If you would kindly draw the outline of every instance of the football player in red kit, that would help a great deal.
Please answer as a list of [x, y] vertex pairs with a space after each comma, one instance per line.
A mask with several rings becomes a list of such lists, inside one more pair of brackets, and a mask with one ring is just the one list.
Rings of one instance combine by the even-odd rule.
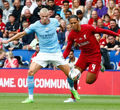
[[67, 47], [66, 48], [63, 54], [64, 58], [66, 58], [69, 54], [70, 50], [71, 52], [72, 45], [75, 41], [78, 44], [79, 48], [81, 51], [81, 53], [75, 65], [75, 69], [80, 71], [81, 73], [85, 70], [86, 70], [87, 67], [89, 67], [88, 72], [86, 78], [86, 83], [91, 84], [95, 82], [96, 81], [101, 65], [100, 67], [101, 60], [101, 56], [99, 43], [97, 41], [94, 35], [96, 33], [103, 33], [116, 36], [119, 36], [119, 34], [111, 31], [110, 30], [106, 30], [101, 28], [96, 28], [98, 27], [94, 28], [94, 27], [87, 24], [81, 25], [79, 23], [78, 17], [76, 15], [72, 15], [69, 19], [69, 21], [71, 25], [72, 29], [68, 37]]

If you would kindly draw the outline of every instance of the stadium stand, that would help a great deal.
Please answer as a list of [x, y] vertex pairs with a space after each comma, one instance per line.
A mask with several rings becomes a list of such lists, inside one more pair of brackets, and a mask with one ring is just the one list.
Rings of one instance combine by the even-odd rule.
[[[120, 33], [120, 13], [119, 15], [120, 9], [120, 4], [119, 0], [35, 0], [2, 0], [0, 3], [0, 40], [3, 39], [1, 40], [7, 39], [18, 33], [26, 28], [22, 25], [25, 23], [29, 23], [27, 24], [29, 25], [35, 22], [40, 19], [39, 16], [39, 11], [44, 7], [48, 8], [50, 10], [50, 14], [54, 13], [54, 16], [50, 16], [57, 18], [57, 16], [59, 17], [60, 27], [58, 27], [57, 31], [58, 35], [58, 39], [62, 49], [66, 49], [65, 48], [67, 42], [67, 38], [69, 33], [67, 29], [68, 24], [69, 26], [68, 17], [69, 17], [68, 13], [73, 14], [77, 14], [81, 22], [81, 24], [87, 24], [87, 23], [95, 27], [97, 26], [101, 28], [107, 27], [105, 28], [115, 32]], [[14, 56], [21, 56], [17, 59], [22, 59], [22, 62], [26, 62], [25, 65], [29, 65], [30, 60], [33, 53], [34, 53], [35, 49], [29, 46], [34, 39], [35, 38], [33, 37], [37, 35], [28, 35], [21, 39], [19, 41], [23, 48], [18, 48], [14, 50], [13, 51]], [[120, 45], [118, 45], [118, 49], [113, 51], [114, 50], [109, 51], [110, 62], [113, 67], [114, 70], [116, 70], [118, 66], [118, 62], [120, 61], [120, 55], [119, 53], [120, 49]], [[100, 45], [104, 43], [105, 39], [107, 42], [107, 35], [100, 35], [100, 42], [99, 40]], [[78, 48], [75, 44], [73, 48], [74, 50], [75, 48], [75, 56], [78, 57], [79, 53]], [[1, 45], [2, 49], [6, 49], [11, 43], [7, 45]], [[115, 36], [115, 38], [120, 44], [120, 38], [117, 37], [119, 36]], [[102, 12], [99, 9], [103, 6], [104, 6], [104, 8]], [[31, 39], [27, 39], [28, 36], [32, 36]], [[103, 45], [106, 45], [108, 44], [107, 43]], [[116, 52], [117, 50], [117, 54], [115, 54]], [[100, 19], [101, 17], [101, 20], [97, 20]], [[35, 44], [36, 45], [37, 41]]]

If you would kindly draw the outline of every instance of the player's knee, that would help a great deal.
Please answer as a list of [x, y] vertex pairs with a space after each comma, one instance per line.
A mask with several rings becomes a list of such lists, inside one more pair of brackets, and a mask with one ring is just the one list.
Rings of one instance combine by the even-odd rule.
[[77, 69], [76, 68], [72, 70], [69, 72], [69, 77], [73, 80], [78, 80], [80, 78], [81, 74], [81, 72]]
[[96, 78], [94, 79], [86, 79], [86, 83], [89, 84], [93, 84], [96, 80]]
[[33, 70], [28, 70], [28, 74], [29, 76], [33, 76], [34, 74]]
[[86, 83], [89, 84], [93, 84], [96, 80], [97, 79], [96, 74], [95, 74], [88, 72], [86, 79]]

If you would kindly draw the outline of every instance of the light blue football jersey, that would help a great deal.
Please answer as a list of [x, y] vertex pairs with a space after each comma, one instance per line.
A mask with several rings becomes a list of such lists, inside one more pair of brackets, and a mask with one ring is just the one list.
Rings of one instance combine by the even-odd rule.
[[35, 22], [35, 23], [30, 25], [29, 27], [25, 29], [25, 32], [28, 34], [35, 32], [39, 40], [39, 42], [40, 52], [49, 53], [54, 53], [61, 52], [60, 46], [58, 42], [58, 38], [57, 34], [56, 29], [59, 25], [59, 24], [58, 20], [54, 18], [50, 18], [50, 23], [46, 25], [41, 24], [40, 21], [40, 20]]

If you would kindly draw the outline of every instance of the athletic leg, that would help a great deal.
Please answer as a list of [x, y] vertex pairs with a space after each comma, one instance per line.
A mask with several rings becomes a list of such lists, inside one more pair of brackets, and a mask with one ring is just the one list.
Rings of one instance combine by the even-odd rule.
[[86, 79], [86, 83], [91, 84], [95, 82], [98, 76], [98, 74], [100, 70], [101, 67], [100, 62], [93, 62], [95, 63], [91, 63], [89, 66], [89, 67]]
[[34, 74], [41, 68], [43, 67], [38, 64], [34, 62], [32, 62], [28, 71], [28, 76], [27, 80], [28, 88], [28, 92], [29, 98], [24, 101], [21, 102], [24, 103], [32, 103], [33, 101], [33, 97], [34, 83]]
[[[68, 77], [67, 80], [70, 88], [70, 92], [71, 90], [76, 90], [74, 87], [75, 83], [73, 82], [76, 82], [74, 81]], [[67, 103], [72, 102], [76, 102], [76, 99], [72, 93], [72, 91], [71, 94], [71, 98], [69, 98], [63, 102]], [[77, 79], [76, 81], [77, 82]]]
[[[79, 80], [76, 80], [72, 83], [74, 83], [74, 88], [77, 92], [78, 81]], [[80, 73], [80, 77], [83, 71], [83, 69], [81, 69], [81, 68], [76, 66], [75, 69], [79, 70], [81, 74]], [[74, 100], [75, 96], [75, 95], [73, 91], [71, 91], [71, 96]]]
[[64, 72], [67, 77], [69, 77], [70, 68], [68, 64], [64, 64], [66, 65], [59, 65], [58, 68], [62, 70]]
[[[75, 73], [70, 71], [70, 67], [68, 66], [68, 64], [65, 65], [59, 65], [58, 68], [60, 68], [70, 79], [74, 79], [74, 77], [76, 77], [76, 74], [74, 74]], [[70, 88], [71, 88], [71, 91], [73, 93], [74, 97], [78, 100], [81, 99], [79, 98], [79, 95], [76, 90], [74, 89], [74, 87], [70, 85], [71, 87]], [[79, 71], [80, 74], [80, 71]], [[73, 81], [73, 80], [70, 80]], [[73, 74], [73, 75], [72, 74]], [[72, 76], [72, 77], [71, 77]], [[72, 83], [71, 84], [72, 84]]]
[[97, 78], [96, 79], [96, 74], [88, 72], [87, 74], [86, 81], [87, 84], [91, 84], [95, 82]]
[[[74, 88], [77, 92], [78, 83], [78, 80], [74, 81]], [[71, 98], [74, 99], [76, 98], [74, 96], [71, 92]]]

